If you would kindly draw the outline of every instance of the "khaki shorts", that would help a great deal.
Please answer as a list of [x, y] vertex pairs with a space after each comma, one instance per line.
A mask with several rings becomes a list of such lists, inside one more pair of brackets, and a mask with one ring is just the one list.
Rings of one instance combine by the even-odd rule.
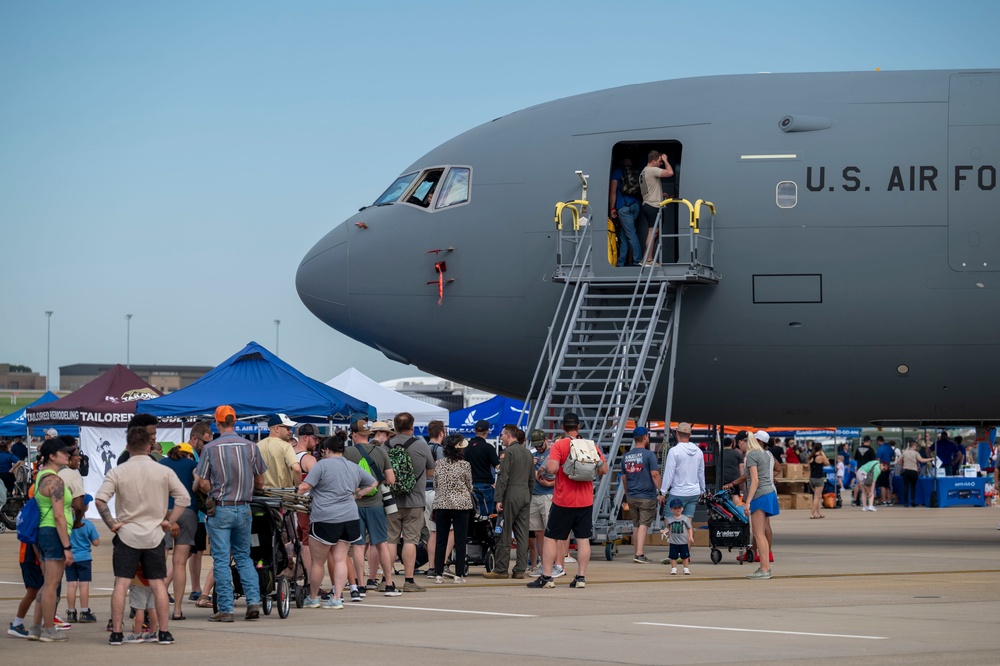
[[649, 528], [652, 524], [657, 512], [658, 503], [656, 499], [644, 498], [628, 498], [628, 502], [632, 521], [634, 526], [642, 525]]
[[425, 491], [425, 502], [424, 517], [427, 528], [430, 532], [436, 532], [436, 523], [431, 518], [434, 500], [436, 496], [436, 491], [429, 489]]
[[399, 543], [401, 535], [403, 544], [419, 544], [421, 533], [425, 523], [424, 515], [425, 507], [405, 508], [399, 507], [396, 513], [388, 516], [388, 544], [393, 545]]
[[529, 531], [533, 532], [545, 530], [549, 512], [552, 504], [553, 496], [551, 493], [546, 495], [532, 495], [530, 504], [529, 515]]

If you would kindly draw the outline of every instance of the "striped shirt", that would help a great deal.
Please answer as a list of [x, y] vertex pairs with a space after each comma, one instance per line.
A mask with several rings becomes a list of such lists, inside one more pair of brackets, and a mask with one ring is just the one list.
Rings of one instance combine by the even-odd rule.
[[254, 477], [265, 473], [267, 468], [256, 445], [248, 440], [230, 433], [207, 444], [204, 448], [195, 474], [202, 479], [207, 479], [211, 485], [210, 496], [217, 501], [250, 501], [254, 485]]

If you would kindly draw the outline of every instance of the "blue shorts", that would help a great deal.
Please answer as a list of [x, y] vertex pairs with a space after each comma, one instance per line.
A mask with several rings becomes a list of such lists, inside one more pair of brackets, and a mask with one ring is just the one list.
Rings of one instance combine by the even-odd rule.
[[776, 492], [772, 492], [751, 501], [749, 507], [749, 514], [762, 509], [767, 517], [779, 515], [780, 511]]
[[26, 589], [41, 589], [44, 583], [43, 574], [41, 569], [37, 562], [23, 562], [20, 564], [23, 582]]
[[40, 527], [38, 531], [36, 545], [40, 553], [40, 560], [62, 560], [66, 556], [58, 533], [56, 527]]
[[66, 582], [92, 582], [92, 560], [85, 560], [83, 561], [75, 561], [65, 569]]
[[669, 547], [668, 559], [673, 560], [682, 559], [680, 560], [690, 559], [690, 550], [688, 544], [670, 544]]
[[358, 507], [360, 530], [361, 535], [354, 543], [362, 546], [366, 542], [372, 545], [376, 545], [387, 542], [388, 538], [387, 523], [387, 519], [384, 508], [380, 506], [374, 507]]

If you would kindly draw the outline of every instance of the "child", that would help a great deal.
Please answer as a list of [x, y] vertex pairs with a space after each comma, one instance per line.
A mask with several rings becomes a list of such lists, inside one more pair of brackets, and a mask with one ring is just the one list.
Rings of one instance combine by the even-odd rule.
[[[68, 584], [68, 622], [92, 623], [97, 621], [89, 606], [89, 588], [92, 577], [92, 559], [91, 546], [99, 546], [99, 535], [93, 524], [88, 519], [82, 519], [80, 527], [74, 528], [70, 536], [74, 562], [66, 568], [66, 580]], [[81, 609], [78, 618], [76, 607], [76, 596], [78, 588], [80, 593]], [[84, 498], [84, 513], [93, 499], [88, 493]]]
[[139, 565], [135, 576], [129, 588], [129, 602], [134, 615], [132, 633], [124, 637], [124, 643], [130, 643], [157, 642], [158, 620], [156, 615], [154, 594], [149, 586], [148, 581], [143, 575], [141, 565]]
[[661, 532], [661, 538], [669, 536], [669, 551], [667, 559], [662, 561], [663, 564], [672, 563], [671, 575], [677, 575], [677, 560], [683, 560], [683, 575], [692, 575], [689, 569], [690, 557], [689, 547], [693, 545], [693, 531], [690, 517], [683, 515], [684, 503], [677, 498], [670, 500], [669, 506], [672, 515], [666, 518], [665, 528]]
[[[836, 490], [838, 502], [841, 498], [844, 487], [845, 473], [845, 459], [843, 455], [837, 455], [836, 472], [836, 476], [837, 486]], [[839, 502], [838, 504], [838, 508], [840, 506]]]

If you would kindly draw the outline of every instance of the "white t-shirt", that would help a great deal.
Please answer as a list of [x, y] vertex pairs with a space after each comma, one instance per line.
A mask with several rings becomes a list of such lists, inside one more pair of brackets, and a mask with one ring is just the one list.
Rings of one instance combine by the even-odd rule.
[[667, 177], [665, 170], [658, 167], [646, 166], [642, 171], [640, 175], [640, 188], [643, 200], [643, 203], [653, 206], [659, 206], [663, 199], [663, 195], [661, 178]]

